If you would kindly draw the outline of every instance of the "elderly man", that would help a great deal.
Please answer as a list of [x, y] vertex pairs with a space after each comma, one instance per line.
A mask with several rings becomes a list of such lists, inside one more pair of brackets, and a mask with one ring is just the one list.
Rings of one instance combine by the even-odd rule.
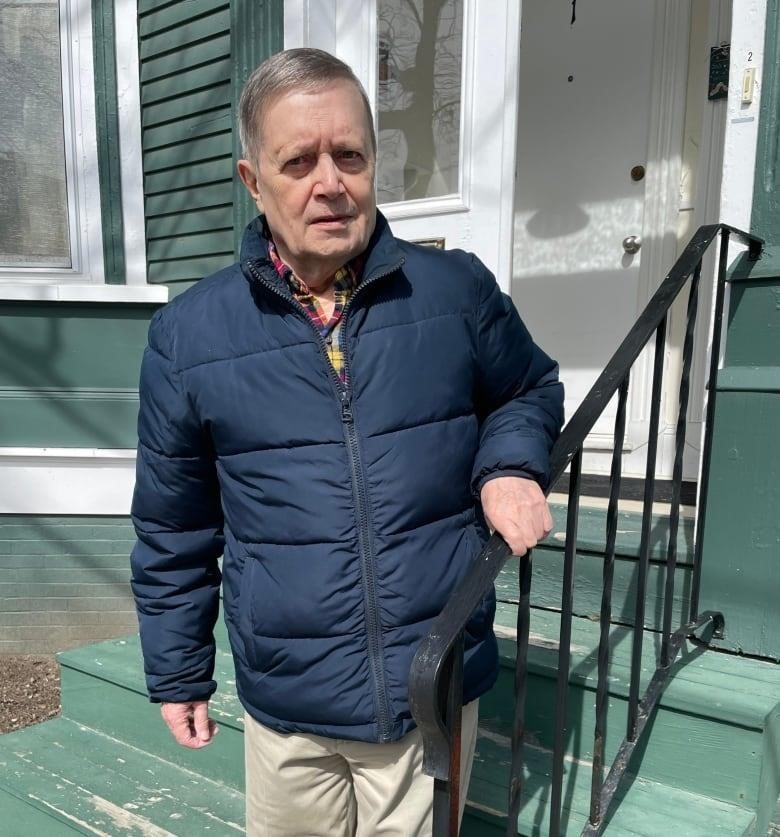
[[[415, 650], [458, 580], [464, 576], [492, 525], [520, 555], [546, 534], [552, 524], [543, 494], [549, 451], [562, 423], [562, 392], [555, 365], [536, 345], [490, 273], [474, 256], [422, 247], [395, 239], [374, 202], [376, 143], [368, 99], [350, 68], [324, 51], [302, 49], [283, 52], [263, 63], [246, 83], [239, 108], [244, 156], [237, 168], [261, 215], [246, 230], [239, 263], [203, 280], [155, 315], [143, 361], [137, 482], [132, 513], [138, 536], [132, 567], [149, 691], [176, 740], [187, 748], [207, 746], [216, 730], [207, 708], [214, 690], [214, 629], [222, 580], [225, 616], [235, 662], [238, 694], [246, 711], [247, 833], [253, 835], [423, 835], [430, 832], [432, 781], [421, 773], [421, 745], [408, 704], [408, 674]], [[467, 780], [476, 736], [476, 701], [496, 680], [497, 660], [491, 597], [474, 614], [466, 635], [463, 777]]]

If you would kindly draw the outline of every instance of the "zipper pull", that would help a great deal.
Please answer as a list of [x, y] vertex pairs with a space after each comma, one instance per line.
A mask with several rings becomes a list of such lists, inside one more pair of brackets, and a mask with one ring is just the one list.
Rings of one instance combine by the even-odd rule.
[[353, 416], [351, 408], [351, 401], [349, 393], [347, 391], [343, 392], [341, 397], [342, 419], [345, 422], [353, 423]]

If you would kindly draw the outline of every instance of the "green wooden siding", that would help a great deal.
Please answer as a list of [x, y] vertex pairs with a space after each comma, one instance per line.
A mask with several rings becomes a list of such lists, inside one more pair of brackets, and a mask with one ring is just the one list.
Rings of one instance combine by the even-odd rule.
[[164, 3], [157, 0], [140, 0], [139, 10], [142, 122], [149, 282], [168, 284], [173, 294], [233, 261], [242, 229], [254, 211], [234, 173], [239, 151], [234, 113], [240, 91], [248, 74], [265, 57], [283, 46], [283, 0], [226, 0], [219, 2], [188, 0]]
[[124, 226], [122, 213], [121, 172], [120, 159], [116, 151], [119, 146], [118, 102], [115, 45], [115, 27], [114, 4], [92, 0], [92, 17], [95, 75], [95, 95], [98, 166], [99, 172], [105, 282], [111, 284], [125, 284]]
[[762, 72], [762, 92], [752, 218], [752, 230], [770, 242], [780, 243], [780, 0], [768, 0], [767, 11], [764, 66]]
[[137, 390], [139, 372], [149, 321], [155, 306], [51, 304], [0, 302], [0, 346], [3, 350], [0, 362], [0, 446], [23, 447], [82, 447], [134, 448], [136, 444]]
[[148, 281], [170, 285], [173, 293], [233, 261], [233, 185], [231, 81], [230, 3], [195, 0], [163, 3], [158, 0], [140, 0], [139, 9], [141, 96], [147, 237]]
[[777, 605], [777, 592], [780, 587], [780, 490], [780, 449], [776, 441], [780, 421], [780, 258], [770, 252], [757, 263], [742, 258], [732, 274], [728, 329], [724, 363], [717, 380], [712, 458], [703, 543], [701, 609], [722, 610], [726, 623], [723, 647], [780, 661], [780, 610]]
[[120, 517], [53, 517], [0, 515], [0, 653], [47, 653], [137, 631], [137, 621], [129, 583], [129, 554], [135, 538], [128, 518]]

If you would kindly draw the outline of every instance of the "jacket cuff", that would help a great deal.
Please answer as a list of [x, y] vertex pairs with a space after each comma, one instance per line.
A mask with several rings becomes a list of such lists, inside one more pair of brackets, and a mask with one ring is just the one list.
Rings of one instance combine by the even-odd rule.
[[482, 474], [474, 481], [473, 494], [479, 500], [483, 486], [491, 480], [498, 477], [509, 476], [518, 477], [528, 479], [536, 482], [544, 489], [544, 484], [539, 480], [538, 476], [522, 469], [515, 469], [507, 468], [505, 469], [499, 469]]

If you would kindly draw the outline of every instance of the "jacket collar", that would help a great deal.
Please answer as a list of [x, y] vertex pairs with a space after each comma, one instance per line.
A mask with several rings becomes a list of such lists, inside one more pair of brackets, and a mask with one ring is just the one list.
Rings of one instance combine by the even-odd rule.
[[[377, 210], [375, 228], [364, 253], [365, 259], [361, 283], [373, 278], [394, 272], [404, 262], [403, 254], [391, 231], [386, 218]], [[289, 292], [286, 285], [280, 278], [269, 257], [267, 240], [263, 233], [264, 225], [264, 216], [258, 216], [249, 223], [244, 232], [240, 250], [240, 260], [243, 272], [249, 278], [253, 277], [247, 265], [251, 262], [254, 269], [262, 273], [264, 279], [276, 286]]]

